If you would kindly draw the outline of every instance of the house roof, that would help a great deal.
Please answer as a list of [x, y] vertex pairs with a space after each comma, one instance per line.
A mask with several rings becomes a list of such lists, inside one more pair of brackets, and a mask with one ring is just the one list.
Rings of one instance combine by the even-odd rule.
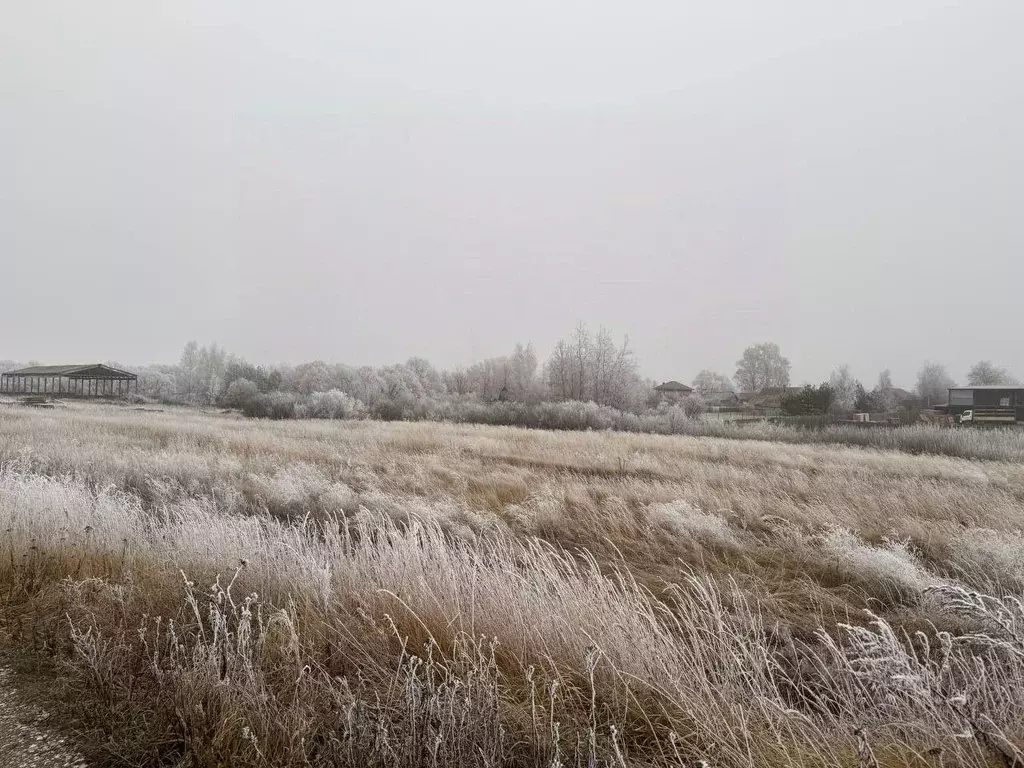
[[740, 395], [732, 390], [714, 390], [705, 392], [703, 394], [705, 398], [720, 398], [737, 399]]
[[735, 392], [729, 391], [714, 391], [705, 393], [702, 396], [706, 403], [711, 404], [736, 403], [740, 401], [738, 396]]
[[672, 381], [665, 382], [655, 387], [655, 390], [661, 392], [693, 392], [692, 388], [673, 379]]
[[948, 388], [950, 390], [1015, 390], [1024, 389], [1024, 385], [1018, 384], [1001, 384], [999, 385], [972, 385], [956, 386]]
[[11, 371], [5, 372], [3, 376], [62, 376], [88, 378], [125, 379], [133, 380], [137, 378], [135, 374], [98, 363], [79, 365], [54, 365], [32, 366]]

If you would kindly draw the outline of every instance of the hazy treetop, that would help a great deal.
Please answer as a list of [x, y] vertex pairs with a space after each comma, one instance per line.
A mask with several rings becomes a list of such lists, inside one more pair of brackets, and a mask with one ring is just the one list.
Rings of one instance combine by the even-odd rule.
[[770, 339], [793, 361], [793, 382], [822, 380], [841, 362], [867, 382], [889, 367], [897, 384], [909, 387], [923, 358], [942, 360], [959, 376], [977, 359], [990, 358], [1021, 372], [1019, 300], [1024, 234], [1017, 222], [1024, 176], [1021, 31], [1024, 4], [1011, 0], [947, 4], [932, 0], [655, 2], [325, 2], [44, 2], [12, 3], [1, 27], [0, 120], [0, 357], [58, 362], [97, 359], [174, 361], [187, 338], [214, 340], [255, 361], [335, 360], [378, 365], [420, 355], [441, 366], [471, 363], [532, 339], [542, 357], [581, 320], [629, 334], [645, 375], [689, 381], [702, 368], [728, 372], [745, 346]]

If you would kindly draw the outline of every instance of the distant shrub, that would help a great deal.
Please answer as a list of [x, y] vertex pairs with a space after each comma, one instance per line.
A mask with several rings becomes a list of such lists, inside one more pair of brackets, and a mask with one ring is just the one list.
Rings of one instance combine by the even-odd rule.
[[681, 405], [684, 412], [689, 418], [695, 418], [706, 411], [706, 406], [702, 397], [698, 394], [693, 394], [683, 398]]
[[251, 380], [244, 378], [238, 378], [231, 382], [227, 388], [223, 399], [226, 406], [237, 408], [242, 408], [247, 403], [255, 398], [260, 394], [257, 385]]
[[704, 420], [696, 411], [696, 403], [663, 404], [638, 412], [624, 411], [590, 402], [545, 402], [483, 401], [474, 396], [427, 396], [400, 392], [368, 404], [339, 389], [305, 395], [284, 392], [252, 393], [251, 382], [237, 381], [229, 387], [229, 395], [244, 401], [237, 405], [249, 417], [280, 419], [348, 419], [369, 418], [382, 421], [431, 421], [572, 431], [604, 430], [665, 435], [681, 435], [793, 443], [850, 445], [918, 454], [930, 454], [987, 460], [1024, 461], [1024, 430], [952, 429], [923, 424], [886, 428], [835, 424], [832, 416], [823, 414], [779, 417], [770, 421], [744, 421], [736, 422]]
[[390, 400], [382, 400], [374, 405], [372, 411], [374, 418], [384, 421], [399, 421], [404, 420], [404, 410], [400, 403]]
[[533, 404], [510, 402], [483, 403], [471, 400], [445, 402], [431, 411], [430, 418], [442, 421], [573, 431], [592, 430], [611, 430], [633, 432], [648, 432], [664, 434], [683, 433], [683, 424], [696, 425], [681, 406], [663, 406], [656, 410], [642, 414], [636, 414], [589, 402], [570, 401], [562, 402], [544, 402]]
[[281, 419], [291, 419], [296, 418], [296, 407], [299, 399], [293, 394], [280, 392], [259, 394], [245, 402], [242, 406], [242, 411], [246, 416], [258, 418]]
[[366, 413], [366, 409], [362, 402], [342, 391], [336, 389], [323, 392], [314, 392], [305, 399], [296, 404], [296, 418], [337, 419], [350, 419], [363, 417]]

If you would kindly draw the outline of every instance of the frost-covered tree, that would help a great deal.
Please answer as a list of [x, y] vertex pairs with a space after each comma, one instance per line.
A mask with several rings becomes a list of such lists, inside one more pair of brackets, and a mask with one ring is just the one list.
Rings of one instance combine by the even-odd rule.
[[887, 412], [895, 410], [898, 403], [897, 403], [890, 371], [887, 369], [880, 373], [877, 383], [872, 393], [875, 404], [880, 409]]
[[636, 361], [627, 335], [620, 344], [616, 345], [610, 332], [603, 327], [592, 337], [585, 325], [579, 324], [570, 340], [561, 340], [556, 344], [545, 370], [545, 375], [549, 396], [556, 400], [568, 400], [589, 401], [618, 408], [625, 408], [638, 399], [640, 387]]
[[829, 383], [834, 394], [833, 409], [840, 411], [849, 411], [853, 409], [857, 394], [857, 389], [861, 384], [853, 376], [849, 365], [844, 364], [833, 370]]
[[969, 385], [1005, 385], [1016, 383], [1014, 379], [1007, 369], [995, 365], [991, 362], [986, 360], [981, 360], [971, 367], [967, 374], [967, 381]]
[[469, 392], [486, 401], [491, 401], [499, 399], [502, 389], [505, 385], [507, 370], [507, 359], [503, 357], [494, 357], [477, 362], [469, 368], [466, 374]]
[[199, 345], [195, 340], [190, 340], [185, 346], [181, 355], [176, 386], [177, 394], [188, 401], [192, 401], [198, 386], [200, 362]]
[[726, 375], [707, 369], [703, 369], [697, 374], [692, 383], [695, 390], [703, 395], [719, 392], [732, 392], [734, 389], [732, 381]]
[[145, 397], [160, 400], [173, 400], [178, 394], [174, 366], [152, 366], [136, 370], [138, 393]]
[[383, 379], [377, 370], [369, 366], [363, 366], [356, 370], [353, 381], [353, 393], [356, 398], [367, 405], [372, 406], [378, 403], [384, 395], [384, 383]]
[[538, 360], [532, 344], [517, 343], [513, 352], [507, 359], [505, 365], [505, 374], [503, 386], [507, 389], [507, 398], [519, 402], [531, 402], [539, 399], [538, 380], [537, 381]]
[[406, 362], [405, 366], [418, 380], [421, 388], [425, 393], [434, 396], [443, 394], [446, 390], [442, 375], [426, 359], [418, 357], [413, 357]]
[[178, 396], [189, 402], [204, 404], [211, 404], [223, 388], [223, 382], [228, 362], [228, 356], [225, 350], [216, 344], [201, 347], [193, 340], [186, 344], [179, 363], [176, 386]]
[[470, 393], [470, 382], [468, 372], [463, 368], [459, 367], [450, 371], [445, 371], [442, 376], [447, 391], [453, 394], [462, 396]]
[[255, 366], [240, 358], [233, 358], [228, 361], [223, 378], [223, 384], [225, 393], [232, 382], [238, 379], [247, 379], [255, 384], [260, 392], [264, 393], [276, 390], [282, 385], [283, 378], [280, 369], [269, 369], [262, 366]]
[[506, 356], [494, 357], [477, 362], [468, 369], [456, 369], [442, 375], [448, 391], [461, 395], [473, 394], [485, 401], [504, 399], [522, 402], [533, 402], [541, 399], [541, 387], [538, 377], [538, 360], [532, 344], [517, 343], [512, 353]]
[[333, 369], [327, 363], [318, 360], [300, 364], [289, 370], [284, 382], [287, 389], [304, 395], [330, 390], [333, 385]]
[[545, 376], [547, 383], [549, 396], [553, 399], [562, 401], [575, 399], [569, 346], [564, 340], [558, 340], [545, 367]]
[[918, 372], [917, 381], [917, 393], [924, 400], [926, 405], [932, 405], [946, 402], [949, 388], [955, 386], [955, 382], [949, 374], [945, 366], [940, 363], [930, 361], [926, 361]]
[[383, 391], [386, 398], [394, 402], [401, 400], [407, 400], [421, 398], [425, 395], [425, 390], [421, 381], [413, 370], [404, 365], [399, 364], [384, 367], [378, 371], [383, 383]]
[[771, 387], [784, 387], [789, 385], [790, 377], [790, 361], [782, 355], [778, 345], [773, 343], [763, 343], [748, 347], [744, 352], [742, 357], [737, 363], [737, 368], [734, 380], [741, 391], [758, 391]]
[[200, 402], [204, 404], [213, 403], [222, 388], [222, 383], [228, 360], [227, 352], [215, 343], [207, 347], [202, 347], [199, 351], [199, 376], [197, 396]]

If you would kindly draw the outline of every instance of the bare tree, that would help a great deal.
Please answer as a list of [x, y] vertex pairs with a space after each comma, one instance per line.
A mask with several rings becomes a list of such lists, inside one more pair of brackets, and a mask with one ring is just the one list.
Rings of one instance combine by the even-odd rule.
[[353, 394], [364, 403], [371, 406], [379, 402], [384, 392], [384, 382], [377, 370], [369, 366], [362, 366], [355, 373], [353, 384]]
[[783, 357], [777, 344], [771, 343], [763, 343], [749, 347], [744, 351], [742, 359], [737, 362], [737, 369], [734, 379], [738, 387], [743, 391], [759, 391], [766, 388], [788, 386], [790, 378], [790, 361]]
[[513, 352], [507, 359], [505, 367], [505, 385], [508, 389], [509, 396], [514, 400], [521, 402], [531, 401], [537, 397], [537, 378], [538, 360], [532, 344], [517, 344]]
[[592, 346], [589, 332], [584, 324], [580, 323], [576, 327], [571, 344], [573, 364], [573, 378], [571, 388], [572, 392], [571, 399], [582, 401], [585, 399], [586, 388], [588, 379], [588, 368], [591, 360]]
[[546, 377], [548, 385], [549, 396], [557, 400], [566, 400], [571, 399], [571, 364], [569, 347], [564, 340], [559, 340], [553, 349], [552, 354], [546, 365]]
[[443, 375], [444, 382], [449, 392], [459, 395], [466, 395], [469, 391], [469, 381], [467, 373], [462, 367], [450, 371], [446, 371]]
[[561, 340], [557, 343], [545, 368], [545, 377], [550, 397], [560, 400], [587, 400], [623, 409], [640, 396], [636, 362], [627, 335], [620, 346], [616, 347], [611, 332], [602, 327], [593, 338], [584, 325], [579, 324], [570, 341]]
[[616, 353], [615, 345], [610, 333], [604, 326], [600, 327], [596, 336], [590, 343], [591, 353], [590, 366], [591, 395], [589, 399], [598, 403], [604, 403], [609, 386]]
[[179, 372], [177, 386], [178, 394], [188, 401], [192, 401], [198, 386], [200, 361], [199, 346], [195, 340], [190, 340], [184, 347], [179, 363]]
[[605, 404], [624, 410], [641, 397], [640, 392], [641, 387], [637, 364], [627, 335], [620, 346], [616, 355], [608, 388], [608, 395]]

